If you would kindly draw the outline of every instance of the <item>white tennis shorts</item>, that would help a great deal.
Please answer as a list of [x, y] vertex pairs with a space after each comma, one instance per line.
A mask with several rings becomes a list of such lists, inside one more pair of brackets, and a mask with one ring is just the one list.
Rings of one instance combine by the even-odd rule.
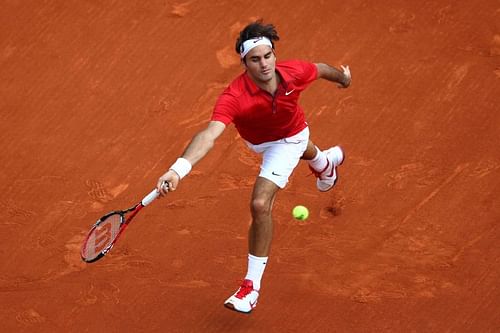
[[263, 155], [262, 159], [261, 170], [259, 176], [267, 179], [273, 182], [279, 187], [283, 189], [286, 185], [290, 176], [298, 164], [307, 147], [309, 138], [309, 130], [307, 126], [304, 130], [293, 136], [275, 141], [263, 143], [256, 145], [246, 142], [249, 148], [255, 152]]

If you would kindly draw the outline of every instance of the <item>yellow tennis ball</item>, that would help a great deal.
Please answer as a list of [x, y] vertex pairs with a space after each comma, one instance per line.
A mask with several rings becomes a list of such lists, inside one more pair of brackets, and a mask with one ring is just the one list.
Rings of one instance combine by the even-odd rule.
[[309, 211], [308, 210], [305, 206], [300, 205], [293, 207], [292, 213], [293, 217], [298, 220], [305, 220], [307, 219], [309, 215]]

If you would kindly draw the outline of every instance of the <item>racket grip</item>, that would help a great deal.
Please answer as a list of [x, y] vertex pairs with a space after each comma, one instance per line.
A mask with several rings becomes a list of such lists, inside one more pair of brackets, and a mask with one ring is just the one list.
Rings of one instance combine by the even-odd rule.
[[156, 199], [157, 199], [160, 193], [156, 190], [158, 189], [155, 189], [148, 194], [148, 195], [143, 198], [141, 202], [142, 206], [146, 206], [148, 205]]

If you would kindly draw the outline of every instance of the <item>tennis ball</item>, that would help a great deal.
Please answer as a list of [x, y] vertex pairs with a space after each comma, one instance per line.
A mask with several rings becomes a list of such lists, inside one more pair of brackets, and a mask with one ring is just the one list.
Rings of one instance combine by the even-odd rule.
[[309, 211], [308, 210], [305, 206], [300, 205], [293, 207], [292, 213], [293, 217], [298, 220], [305, 220], [307, 219], [309, 215]]

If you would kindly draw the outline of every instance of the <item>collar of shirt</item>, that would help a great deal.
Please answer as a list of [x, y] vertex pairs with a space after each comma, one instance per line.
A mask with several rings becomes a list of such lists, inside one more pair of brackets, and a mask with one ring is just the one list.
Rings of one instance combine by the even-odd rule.
[[[250, 93], [251, 95], [255, 95], [262, 91], [264, 91], [259, 87], [255, 84], [255, 83], [250, 77], [246, 71], [244, 75], [243, 74], [245, 84], [247, 89]], [[281, 82], [280, 83], [284, 88], [286, 90], [292, 78], [287, 72], [280, 69], [278, 64], [276, 66], [275, 71], [277, 76], [278, 74], [281, 78]], [[279, 85], [278, 88], [279, 90]]]

